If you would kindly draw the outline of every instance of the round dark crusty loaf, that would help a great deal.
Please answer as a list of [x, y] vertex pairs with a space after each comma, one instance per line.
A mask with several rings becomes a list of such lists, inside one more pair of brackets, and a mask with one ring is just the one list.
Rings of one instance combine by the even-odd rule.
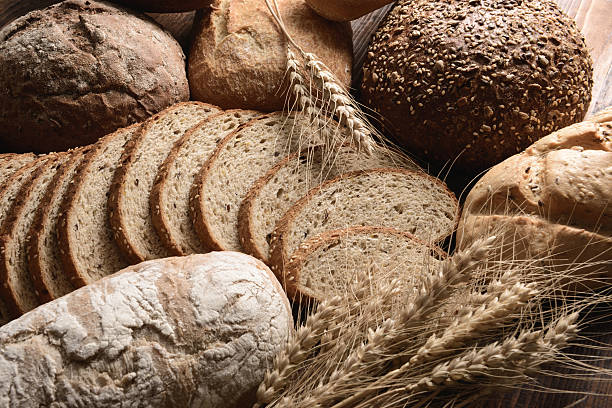
[[[282, 84], [286, 76], [287, 64], [287, 43], [273, 19], [263, 0], [215, 0], [210, 12], [204, 12], [197, 18], [194, 41], [189, 54], [189, 83], [193, 98], [225, 108], [253, 109], [269, 112], [283, 109], [286, 97]], [[352, 39], [350, 25], [328, 21], [319, 16], [307, 6], [304, 0], [278, 0], [279, 8], [288, 30], [294, 39], [307, 52], [314, 52], [329, 68], [343, 85], [349, 86], [351, 81], [352, 57]]]
[[389, 130], [410, 152], [424, 157], [438, 167], [457, 158], [454, 167], [472, 175], [522, 150], [538, 139], [553, 131], [581, 120], [586, 112], [591, 97], [592, 79], [592, 63], [583, 38], [573, 21], [562, 12], [553, 0], [475, 0], [471, 1], [449, 0], [403, 0], [398, 3], [379, 28], [370, 47], [364, 67], [362, 90], [365, 101], [385, 118]]
[[0, 143], [10, 150], [43, 152], [61, 150], [94, 142], [100, 137], [128, 124], [141, 121], [172, 104], [190, 98], [185, 69], [184, 55], [177, 41], [150, 18], [107, 3], [81, 0], [68, 0], [41, 10], [34, 11], [12, 22], [0, 31]]

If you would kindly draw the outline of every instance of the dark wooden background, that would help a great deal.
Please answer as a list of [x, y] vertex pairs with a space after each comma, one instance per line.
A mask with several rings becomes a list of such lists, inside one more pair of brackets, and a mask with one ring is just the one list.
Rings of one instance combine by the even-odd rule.
[[[560, 389], [559, 393], [542, 393], [525, 390], [519, 390], [496, 394], [488, 397], [484, 402], [473, 405], [482, 408], [524, 408], [531, 407], [554, 408], [570, 407], [583, 408], [612, 408], [612, 378], [604, 375], [596, 376], [585, 381], [578, 381], [569, 375], [567, 370], [557, 367], [550, 368], [563, 374], [541, 377], [532, 387], [540, 384], [550, 388]], [[589, 113], [595, 113], [612, 104], [612, 0], [557, 0], [560, 7], [574, 18], [584, 35], [594, 61], [594, 82], [593, 95]], [[355, 62], [355, 80], [354, 85], [358, 85], [362, 62], [371, 36], [377, 26], [388, 10], [388, 6], [353, 22]], [[194, 12], [174, 14], [149, 14], [169, 29], [186, 48], [194, 16]], [[17, 17], [35, 8], [42, 8], [58, 0], [0, 0], [0, 27]], [[587, 353], [598, 358], [590, 364], [612, 371], [612, 353], [584, 347], [584, 344], [570, 348], [569, 353], [580, 355]], [[612, 325], [604, 323], [587, 328], [591, 336], [608, 347], [612, 347]]]

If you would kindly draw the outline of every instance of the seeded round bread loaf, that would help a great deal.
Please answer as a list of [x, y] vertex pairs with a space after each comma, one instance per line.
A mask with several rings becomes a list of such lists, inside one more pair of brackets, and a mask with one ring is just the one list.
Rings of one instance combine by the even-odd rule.
[[110, 223], [116, 241], [127, 260], [134, 263], [168, 256], [169, 252], [163, 244], [154, 227], [151, 214], [150, 195], [158, 172], [176, 142], [191, 128], [219, 111], [217, 107], [199, 102], [187, 102], [174, 105], [146, 121], [130, 139], [123, 152], [120, 165], [114, 176], [110, 191], [109, 204]]
[[27, 243], [28, 267], [38, 299], [43, 303], [53, 300], [70, 292], [77, 287], [72, 283], [67, 270], [62, 265], [60, 249], [65, 250], [58, 239], [58, 226], [62, 201], [65, 197], [79, 166], [89, 148], [80, 148], [69, 152], [70, 156], [61, 166], [50, 183], [36, 211], [35, 217], [31, 227]]
[[396, 154], [392, 151], [382, 148], [376, 149], [371, 156], [366, 157], [348, 146], [341, 148], [337, 153], [330, 157], [319, 147], [310, 151], [298, 152], [286, 157], [270, 169], [267, 173], [254, 183], [241, 204], [238, 220], [241, 245], [246, 252], [266, 262], [269, 262], [269, 243], [276, 224], [297, 201], [307, 194], [310, 189], [325, 181], [339, 176], [344, 173], [353, 171], [392, 166], [397, 166], [416, 170], [418, 167], [408, 159]]
[[33, 11], [5, 26], [0, 32], [0, 143], [12, 151], [33, 151], [37, 152], [58, 151], [95, 142], [98, 138], [119, 128], [145, 119], [172, 104], [189, 99], [189, 91], [186, 77], [184, 55], [181, 48], [174, 38], [151, 19], [105, 2], [81, 0], [67, 0], [42, 10]]
[[367, 268], [373, 273], [382, 273], [390, 280], [395, 278], [412, 285], [417, 282], [425, 266], [436, 268], [440, 260], [446, 256], [438, 247], [427, 245], [410, 234], [391, 228], [371, 226], [358, 226], [337, 230], [327, 231], [312, 237], [302, 243], [295, 252], [280, 278], [289, 296], [302, 302], [320, 301], [335, 296], [346, 296], [351, 283]]
[[426, 243], [437, 243], [449, 236], [454, 230], [458, 217], [458, 205], [457, 200], [441, 181], [421, 172], [392, 168], [381, 168], [347, 173], [326, 182], [312, 189], [289, 210], [277, 223], [270, 242], [270, 265], [278, 275], [288, 263], [301, 243], [310, 238], [326, 231], [345, 228], [352, 226], [378, 226], [394, 228], [409, 233]]
[[532, 143], [553, 131], [581, 120], [588, 109], [592, 85], [592, 62], [583, 38], [572, 19], [565, 15], [553, 0], [480, 0], [474, 1], [452, 0], [400, 0], [380, 26], [370, 46], [363, 70], [362, 94], [366, 103], [384, 117], [387, 128], [408, 151], [425, 158], [438, 168], [453, 161], [454, 168], [471, 176], [524, 149]]
[[319, 132], [308, 124], [308, 120], [301, 116], [296, 119], [295, 115], [288, 116], [281, 112], [275, 112], [255, 119], [243, 125], [220, 142], [215, 151], [203, 167], [196, 179], [190, 195], [190, 204], [194, 218], [194, 226], [203, 245], [212, 250], [227, 250], [242, 251], [239, 237], [238, 216], [240, 205], [254, 182], [262, 176], [278, 161], [293, 152], [299, 151], [309, 143], [320, 145]]
[[27, 240], [37, 209], [45, 194], [48, 185], [53, 179], [60, 166], [69, 159], [70, 155], [66, 153], [61, 153], [49, 157], [21, 186], [2, 223], [0, 234], [0, 281], [2, 285], [1, 292], [14, 317], [27, 312], [31, 310], [40, 304], [40, 300], [36, 292], [28, 267], [29, 257], [27, 253]]
[[176, 142], [158, 173], [151, 194], [152, 221], [159, 236], [166, 248], [174, 255], [186, 255], [196, 253], [202, 253], [207, 251], [200, 241], [194, 228], [189, 203], [190, 191], [197, 175], [206, 161], [212, 154], [220, 141], [242, 124], [247, 122], [260, 115], [257, 111], [231, 110], [215, 114], [186, 133], [181, 139]]
[[242, 408], [254, 405], [256, 391], [275, 355], [287, 343], [293, 324], [288, 300], [275, 277], [263, 263], [247, 255], [236, 253], [212, 253], [152, 261], [133, 266], [45, 305], [0, 328], [0, 394], [4, 407], [80, 407], [101, 408], [120, 407], [165, 408]]
[[600, 278], [610, 279], [612, 275], [612, 170], [612, 107], [584, 122], [564, 128], [540, 140], [521, 153], [511, 157], [491, 169], [473, 188], [467, 196], [457, 236], [460, 247], [467, 247], [473, 241], [486, 234], [496, 234], [505, 237], [509, 248], [508, 256], [519, 259], [534, 257], [542, 260], [550, 267], [577, 269], [576, 273], [591, 277], [593, 281], [585, 284], [595, 287], [603, 283]]
[[[195, 23], [195, 37], [189, 54], [188, 69], [190, 89], [194, 99], [218, 105], [224, 108], [235, 108], [252, 109], [270, 112], [283, 109], [286, 97], [284, 82], [287, 69], [287, 44], [263, 0], [215, 0], [210, 12], [201, 12]], [[351, 82], [352, 56], [352, 41], [351, 30], [348, 24], [331, 22], [319, 16], [308, 7], [304, 0], [279, 0], [278, 4], [287, 28], [294, 40], [308, 52], [313, 52], [325, 63], [343, 85], [349, 86]]]

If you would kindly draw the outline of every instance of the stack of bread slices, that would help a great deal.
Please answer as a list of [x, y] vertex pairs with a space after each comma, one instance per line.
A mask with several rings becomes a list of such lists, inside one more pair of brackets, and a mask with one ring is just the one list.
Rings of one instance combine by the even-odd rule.
[[298, 113], [268, 113], [240, 110], [223, 110], [201, 102], [178, 103], [142, 123], [113, 132], [89, 147], [39, 156], [10, 154], [0, 155], [0, 323], [4, 323], [44, 303], [132, 264], [151, 259], [219, 250], [243, 251], [262, 259], [272, 267], [290, 295], [317, 298], [343, 290], [342, 281], [350, 276], [336, 276], [341, 269], [347, 273], [363, 262], [409, 265], [424, 255], [438, 259], [444, 255], [435, 245], [451, 234], [457, 221], [458, 206], [455, 198], [439, 180], [427, 175], [409, 160], [383, 147], [367, 157], [347, 145], [331, 153], [319, 144], [325, 137]]

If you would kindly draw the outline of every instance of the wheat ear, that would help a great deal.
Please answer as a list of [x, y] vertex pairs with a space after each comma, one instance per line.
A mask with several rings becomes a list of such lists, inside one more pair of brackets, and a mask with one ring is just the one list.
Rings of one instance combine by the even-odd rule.
[[[303, 88], [297, 82], [293, 83], [292, 91], [298, 99], [298, 106], [319, 107], [317, 114], [327, 114], [328, 107], [330, 116], [337, 118], [340, 124], [346, 127], [350, 134], [352, 142], [359, 150], [363, 150], [367, 154], [372, 154], [376, 145], [374, 135], [378, 134], [375, 128], [367, 122], [357, 103], [343, 87], [331, 72], [315, 54], [306, 52], [293, 40], [284, 23], [276, 0], [265, 0], [267, 6], [274, 19], [287, 41], [289, 46], [297, 50], [307, 63], [303, 69], [299, 64], [294, 63], [298, 61], [294, 54], [292, 59], [288, 60], [288, 70], [296, 72], [303, 70], [308, 73], [310, 79], [314, 79], [327, 101], [319, 104], [317, 95], [310, 88], [305, 86], [305, 81], [302, 81]], [[328, 146], [329, 148], [338, 147], [336, 143], [332, 141], [337, 146]], [[307, 98], [308, 100], [300, 100], [302, 98]], [[307, 113], [310, 117], [312, 111]], [[326, 142], [331, 141], [326, 138]]]

